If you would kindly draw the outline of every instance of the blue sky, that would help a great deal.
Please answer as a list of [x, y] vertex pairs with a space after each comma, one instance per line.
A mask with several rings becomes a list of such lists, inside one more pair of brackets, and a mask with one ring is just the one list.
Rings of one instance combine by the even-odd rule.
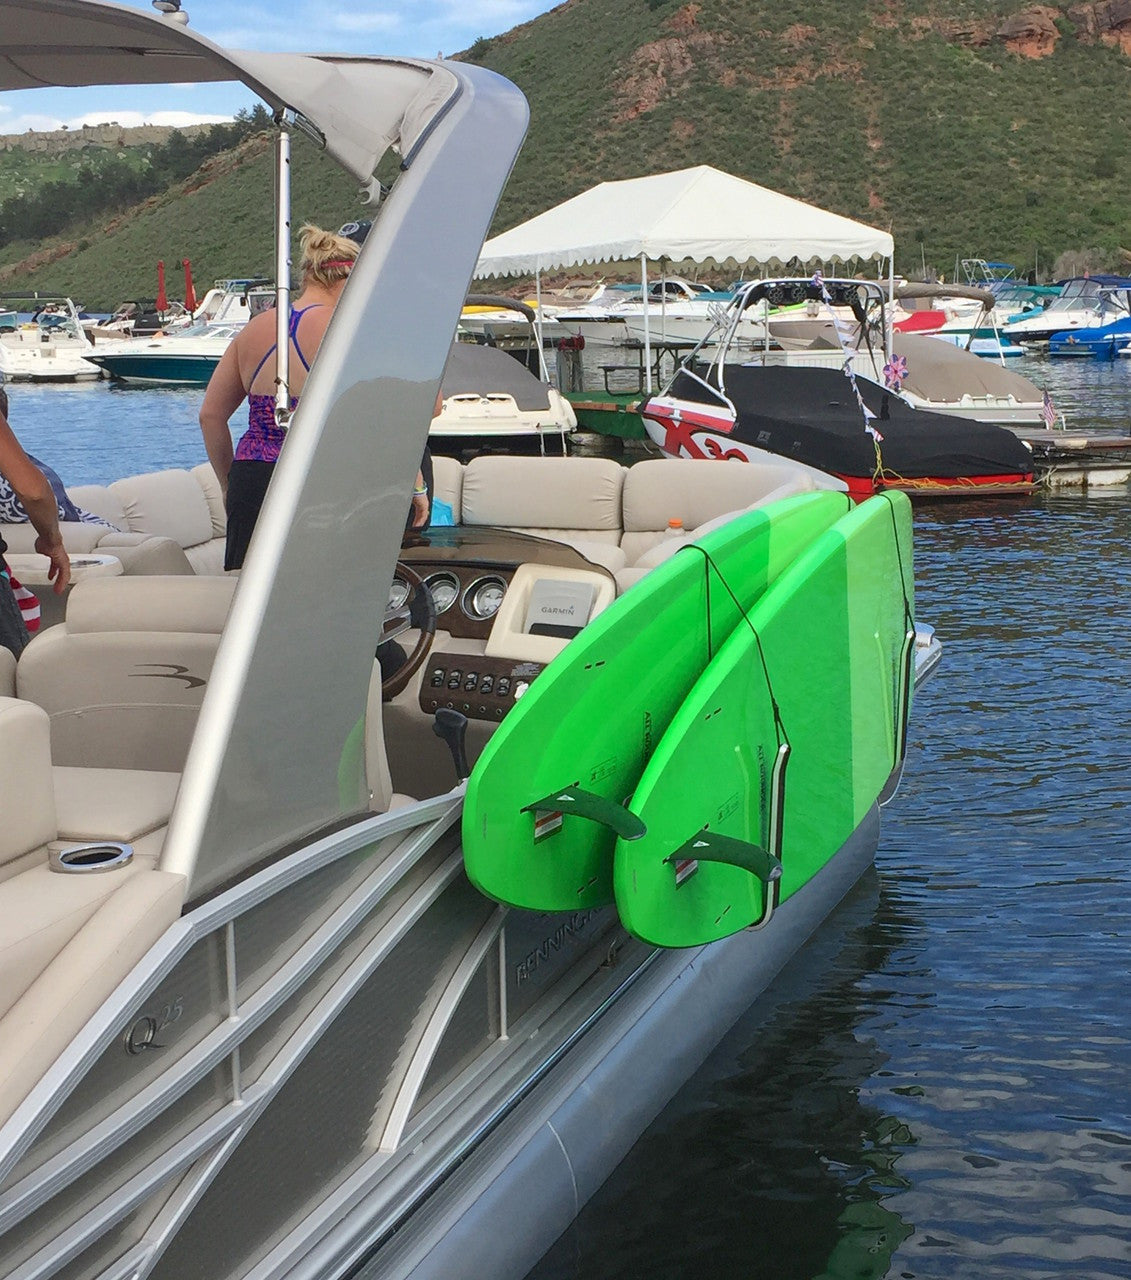
[[[555, 0], [261, 0], [182, 0], [192, 28], [223, 46], [245, 49], [404, 55], [431, 58], [463, 51], [478, 37], [499, 34], [554, 7]], [[61, 90], [47, 88], [0, 96], [0, 135], [110, 121], [126, 125], [146, 123], [173, 124], [229, 119], [240, 108], [253, 106], [255, 99], [239, 85], [184, 86]], [[122, 0], [130, 6], [155, 14], [148, 0]]]

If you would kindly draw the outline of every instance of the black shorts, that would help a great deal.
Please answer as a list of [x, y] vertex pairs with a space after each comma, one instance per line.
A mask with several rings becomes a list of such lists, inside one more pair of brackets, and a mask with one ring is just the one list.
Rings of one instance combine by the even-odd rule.
[[235, 460], [229, 470], [226, 502], [227, 524], [224, 568], [228, 570], [241, 568], [274, 468], [274, 462], [255, 460]]

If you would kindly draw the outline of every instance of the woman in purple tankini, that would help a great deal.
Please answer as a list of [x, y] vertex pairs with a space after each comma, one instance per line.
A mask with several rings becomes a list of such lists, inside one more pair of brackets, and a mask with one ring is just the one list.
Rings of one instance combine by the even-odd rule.
[[[233, 339], [210, 379], [200, 411], [200, 424], [208, 456], [224, 493], [227, 515], [226, 570], [241, 567], [286, 432], [275, 419], [276, 366], [276, 320], [274, 310], [255, 315]], [[308, 371], [360, 248], [354, 241], [307, 224], [300, 232], [302, 291], [293, 303], [289, 323], [291, 409], [298, 403]], [[228, 421], [246, 397], [248, 404], [248, 428], [233, 452]]]

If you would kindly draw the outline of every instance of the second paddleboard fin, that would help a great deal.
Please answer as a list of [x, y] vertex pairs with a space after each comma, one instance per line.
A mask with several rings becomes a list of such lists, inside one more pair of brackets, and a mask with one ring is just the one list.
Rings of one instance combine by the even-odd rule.
[[608, 828], [622, 839], [631, 841], [639, 839], [646, 834], [646, 827], [640, 818], [615, 801], [576, 787], [566, 787], [522, 808], [521, 812], [568, 814], [586, 819]]
[[703, 830], [664, 860], [677, 866], [693, 862], [712, 862], [736, 866], [749, 872], [767, 885], [781, 878], [782, 865], [779, 859], [758, 845], [718, 833]]

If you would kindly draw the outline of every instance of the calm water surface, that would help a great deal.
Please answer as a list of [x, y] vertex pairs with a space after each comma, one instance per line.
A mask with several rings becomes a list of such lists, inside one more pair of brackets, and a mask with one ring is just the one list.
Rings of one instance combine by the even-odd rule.
[[1016, 507], [941, 507], [916, 514], [916, 557], [919, 615], [935, 624], [946, 646], [943, 666], [916, 702], [906, 778], [885, 819], [875, 869], [768, 1001], [761, 1001], [649, 1131], [566, 1237], [533, 1273], [532, 1280], [716, 1277], [786, 1280], [838, 1277], [1126, 1277], [1131, 1275], [1131, 1005], [1127, 993], [1131, 938], [1131, 690], [1126, 679], [1131, 495], [1121, 490], [1101, 497], [1044, 497]]
[[[944, 664], [916, 701], [906, 779], [885, 818], [876, 867], [662, 1115], [529, 1280], [834, 1280], [957, 1278], [1131, 1277], [1131, 697], [1125, 656], [1131, 629], [1131, 492], [1120, 489], [922, 508], [915, 517], [918, 612], [945, 640]], [[26, 445], [74, 484], [204, 460], [195, 419], [201, 391], [123, 391], [103, 386], [12, 390], [12, 419]], [[1045, 383], [1074, 426], [1130, 427], [1131, 359], [1108, 365], [1012, 363]]]

